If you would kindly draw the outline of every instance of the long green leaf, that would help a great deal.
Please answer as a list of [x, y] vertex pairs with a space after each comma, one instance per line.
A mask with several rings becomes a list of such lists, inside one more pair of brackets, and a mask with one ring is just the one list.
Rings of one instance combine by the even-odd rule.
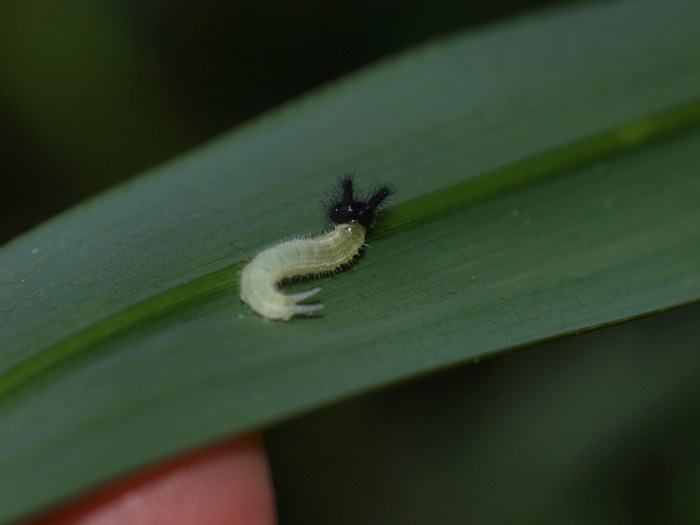
[[[0, 522], [13, 519], [128, 470], [226, 434], [253, 429], [379, 385], [532, 343], [699, 300], [700, 220], [700, 67], [700, 5], [690, 0], [609, 3], [525, 19], [416, 50], [295, 103], [67, 213], [5, 247], [0, 254], [0, 486]], [[357, 168], [359, 177], [393, 181], [399, 189], [395, 204], [361, 260], [350, 270], [322, 280], [323, 316], [284, 323], [264, 322], [239, 303], [236, 288], [237, 273], [246, 259], [276, 239], [319, 230], [322, 220], [313, 202], [330, 188], [338, 171]]]

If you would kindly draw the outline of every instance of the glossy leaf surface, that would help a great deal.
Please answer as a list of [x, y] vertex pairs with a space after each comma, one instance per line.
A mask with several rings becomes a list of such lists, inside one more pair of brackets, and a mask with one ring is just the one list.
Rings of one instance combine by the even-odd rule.
[[[292, 104], [71, 211], [4, 247], [0, 255], [0, 522], [12, 519], [134, 468], [225, 435], [261, 427], [368, 389], [526, 345], [697, 301], [700, 297], [700, 176], [700, 31], [700, 6], [694, 1], [608, 3], [538, 15], [430, 45], [379, 65]], [[323, 222], [316, 202], [333, 186], [337, 173], [354, 168], [359, 179], [394, 182], [399, 192], [362, 258], [349, 270], [321, 280], [322, 317], [270, 324], [251, 313], [237, 299], [237, 272], [256, 251], [278, 239], [321, 230]], [[299, 283], [290, 287], [301, 291], [317, 283]]]

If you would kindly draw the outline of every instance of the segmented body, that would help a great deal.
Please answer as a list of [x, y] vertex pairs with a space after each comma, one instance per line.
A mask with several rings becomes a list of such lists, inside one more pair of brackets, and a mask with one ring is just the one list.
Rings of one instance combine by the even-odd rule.
[[267, 319], [288, 321], [295, 315], [309, 315], [322, 308], [323, 304], [297, 304], [301, 301], [310, 297], [319, 292], [319, 288], [296, 294], [286, 295], [279, 288], [279, 283], [290, 278], [312, 274], [316, 275], [335, 270], [353, 260], [358, 254], [365, 241], [366, 227], [356, 222], [337, 225], [328, 232], [314, 237], [296, 239], [280, 243], [261, 252], [244, 268], [241, 279], [241, 299], [256, 312]]

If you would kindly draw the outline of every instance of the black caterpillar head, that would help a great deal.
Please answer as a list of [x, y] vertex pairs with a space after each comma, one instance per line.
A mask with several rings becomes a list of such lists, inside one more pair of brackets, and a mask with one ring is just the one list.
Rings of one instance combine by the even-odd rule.
[[386, 185], [378, 188], [373, 195], [361, 200], [354, 195], [354, 175], [345, 175], [340, 180], [340, 190], [336, 196], [329, 202], [327, 213], [330, 222], [335, 225], [351, 223], [356, 222], [369, 229], [376, 225], [377, 219], [376, 212], [384, 200], [393, 193], [392, 188]]

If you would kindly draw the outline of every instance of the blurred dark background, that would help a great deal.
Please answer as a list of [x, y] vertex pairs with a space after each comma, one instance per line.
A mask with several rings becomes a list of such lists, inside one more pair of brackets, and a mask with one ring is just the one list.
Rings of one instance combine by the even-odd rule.
[[540, 0], [502, 0], [494, 2], [465, 2], [457, 0], [358, 0], [347, 2], [270, 0], [266, 1], [78, 0], [38, 3], [21, 0], [4, 0], [0, 5], [0, 161], [2, 168], [0, 219], [0, 245], [77, 202], [313, 88], [408, 46], [556, 2]]

